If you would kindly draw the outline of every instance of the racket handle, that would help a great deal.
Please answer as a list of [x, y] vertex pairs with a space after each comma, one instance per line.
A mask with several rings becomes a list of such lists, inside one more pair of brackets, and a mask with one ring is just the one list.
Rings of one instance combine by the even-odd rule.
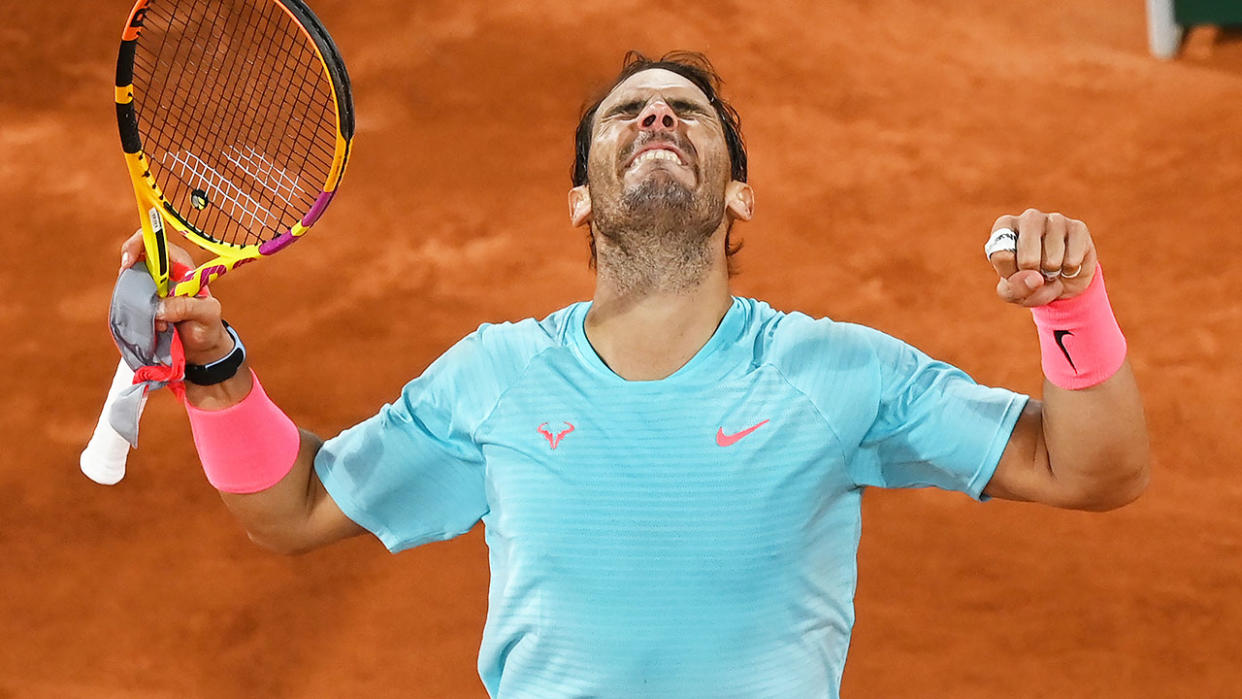
[[[128, 442], [112, 428], [109, 419], [112, 406], [119, 395], [132, 384], [134, 373], [122, 358], [119, 363], [97, 424], [90, 440], [80, 455], [80, 468], [86, 476], [97, 483], [112, 486], [124, 478], [129, 446]], [[145, 407], [145, 396], [141, 403]]]

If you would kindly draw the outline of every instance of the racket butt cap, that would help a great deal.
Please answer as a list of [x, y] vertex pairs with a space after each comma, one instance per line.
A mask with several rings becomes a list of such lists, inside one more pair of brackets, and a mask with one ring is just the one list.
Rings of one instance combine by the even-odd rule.
[[116, 485], [125, 477], [125, 463], [119, 465], [104, 463], [93, 460], [88, 452], [83, 452], [80, 461], [80, 467], [83, 474], [94, 482], [103, 485]]

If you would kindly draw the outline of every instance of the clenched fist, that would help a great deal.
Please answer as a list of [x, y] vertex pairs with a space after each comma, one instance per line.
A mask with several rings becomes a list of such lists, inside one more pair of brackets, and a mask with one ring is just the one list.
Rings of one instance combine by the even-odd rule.
[[1058, 299], [1072, 298], [1086, 290], [1096, 272], [1097, 254], [1087, 226], [1081, 221], [1069, 218], [1059, 213], [1044, 213], [1032, 208], [1017, 216], [1004, 214], [995, 221], [987, 249], [988, 259], [1000, 277], [996, 292], [1004, 301], [1027, 307], [1042, 306]]

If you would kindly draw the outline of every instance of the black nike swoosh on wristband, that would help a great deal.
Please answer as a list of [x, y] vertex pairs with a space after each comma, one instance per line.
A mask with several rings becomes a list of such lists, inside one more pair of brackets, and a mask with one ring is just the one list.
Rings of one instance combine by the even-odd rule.
[[1063, 342], [1065, 336], [1069, 335], [1073, 335], [1072, 331], [1064, 330], [1055, 330], [1053, 333], [1055, 341], [1076, 375], [1077, 373], [1077, 368]]

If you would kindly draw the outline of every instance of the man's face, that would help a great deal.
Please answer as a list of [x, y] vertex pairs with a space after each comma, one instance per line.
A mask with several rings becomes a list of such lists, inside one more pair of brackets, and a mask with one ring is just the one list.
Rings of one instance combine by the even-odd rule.
[[588, 169], [588, 178], [593, 208], [614, 208], [621, 199], [646, 206], [704, 204], [705, 200], [715, 202], [720, 216], [724, 190], [730, 178], [731, 166], [722, 126], [714, 108], [694, 84], [676, 73], [662, 69], [651, 69], [635, 74], [620, 84], [604, 99], [596, 113]]
[[754, 201], [748, 184], [731, 180], [732, 167], [722, 123], [704, 93], [686, 78], [662, 68], [641, 71], [622, 82], [602, 101], [595, 115], [587, 169], [587, 184], [570, 189], [570, 221], [577, 226], [590, 224], [598, 269], [617, 288], [630, 290], [643, 288], [682, 289], [696, 284], [713, 269], [725, 269], [726, 224], [730, 217], [749, 221]]

